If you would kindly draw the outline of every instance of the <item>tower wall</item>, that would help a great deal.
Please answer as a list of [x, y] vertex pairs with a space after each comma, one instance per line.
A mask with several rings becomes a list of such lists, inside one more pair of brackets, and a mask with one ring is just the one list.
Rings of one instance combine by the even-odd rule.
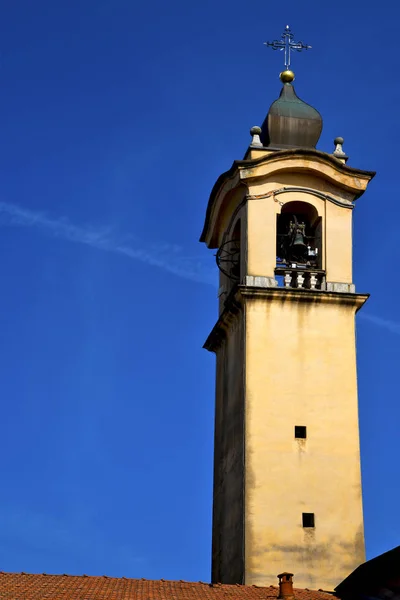
[[244, 574], [244, 366], [245, 362], [244, 351], [244, 328], [243, 313], [239, 313], [229, 327], [229, 333], [219, 348], [217, 355], [214, 466], [213, 529], [212, 560], [212, 581], [230, 583], [243, 582]]
[[[277, 574], [286, 571], [294, 573], [296, 586], [331, 590], [359, 564], [365, 560], [359, 444], [355, 336], [355, 314], [368, 297], [356, 294], [352, 278], [352, 208], [374, 174], [347, 167], [342, 161], [316, 150], [303, 149], [275, 151], [261, 150], [262, 156], [235, 162], [230, 171], [220, 177], [210, 196], [202, 238], [210, 248], [220, 247], [235, 234], [235, 220], [241, 219], [240, 277], [221, 277], [220, 312], [218, 320], [204, 346], [217, 354], [212, 581], [216, 582], [253, 584], [267, 586], [275, 583]], [[292, 210], [307, 219], [310, 233], [304, 237], [317, 260], [298, 261], [296, 253], [278, 254], [282, 249], [282, 226], [287, 215], [292, 219]], [[295, 426], [306, 429], [306, 438], [295, 434]]]
[[[358, 565], [365, 560], [359, 445], [354, 314], [360, 299], [335, 295], [302, 294], [295, 291], [276, 290], [255, 295], [249, 292], [245, 302], [246, 328], [245, 435], [245, 584], [270, 585], [278, 573], [287, 570], [296, 574], [296, 586], [331, 590]], [[302, 513], [315, 513], [315, 528], [303, 528]], [[295, 439], [294, 430], [295, 425], [307, 427], [307, 439]]]

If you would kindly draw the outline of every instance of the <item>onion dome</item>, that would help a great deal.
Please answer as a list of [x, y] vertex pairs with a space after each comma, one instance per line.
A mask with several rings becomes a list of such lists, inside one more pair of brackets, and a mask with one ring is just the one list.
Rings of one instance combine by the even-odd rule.
[[316, 109], [304, 102], [296, 95], [292, 82], [294, 79], [294, 74], [291, 70], [286, 70], [279, 75], [283, 85], [280, 96], [277, 100], [273, 102], [265, 119], [262, 125], [260, 137], [264, 147], [268, 147], [280, 149], [295, 148], [315, 148], [321, 134], [322, 128], [322, 118], [320, 114]]

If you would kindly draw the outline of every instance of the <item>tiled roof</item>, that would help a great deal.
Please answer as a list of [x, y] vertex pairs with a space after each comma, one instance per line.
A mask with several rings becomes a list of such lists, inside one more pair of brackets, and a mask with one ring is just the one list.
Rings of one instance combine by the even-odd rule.
[[[278, 588], [273, 586], [265, 587], [238, 585], [212, 584], [198, 582], [114, 578], [103, 576], [81, 576], [11, 573], [0, 573], [0, 600], [193, 600], [276, 600], [278, 595]], [[332, 600], [333, 596], [326, 592], [294, 588], [295, 600]]]

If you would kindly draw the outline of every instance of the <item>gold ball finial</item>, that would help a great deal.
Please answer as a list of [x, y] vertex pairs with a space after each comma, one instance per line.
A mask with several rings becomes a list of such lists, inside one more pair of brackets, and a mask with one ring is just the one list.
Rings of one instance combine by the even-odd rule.
[[295, 76], [294, 72], [290, 70], [286, 70], [280, 73], [280, 79], [282, 82], [283, 83], [290, 83], [294, 80]]

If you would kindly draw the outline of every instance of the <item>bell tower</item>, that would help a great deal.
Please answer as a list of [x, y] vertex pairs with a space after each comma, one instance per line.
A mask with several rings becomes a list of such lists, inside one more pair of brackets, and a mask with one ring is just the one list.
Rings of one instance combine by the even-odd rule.
[[243, 160], [235, 160], [231, 168], [217, 179], [209, 199], [201, 241], [217, 251], [217, 262], [220, 270], [219, 317], [204, 346], [216, 354], [216, 385], [212, 567], [212, 582], [272, 585], [278, 572], [294, 572], [298, 587], [331, 590], [365, 559], [359, 441], [355, 333], [355, 314], [369, 297], [356, 292], [352, 277], [352, 213], [357, 199], [363, 194], [374, 173], [348, 166], [342, 138], [336, 138], [333, 154], [315, 149], [322, 129], [322, 118], [318, 111], [298, 98], [293, 87], [294, 73], [287, 68], [280, 76], [282, 87], [280, 96], [271, 106], [262, 126], [251, 128], [252, 140]]

